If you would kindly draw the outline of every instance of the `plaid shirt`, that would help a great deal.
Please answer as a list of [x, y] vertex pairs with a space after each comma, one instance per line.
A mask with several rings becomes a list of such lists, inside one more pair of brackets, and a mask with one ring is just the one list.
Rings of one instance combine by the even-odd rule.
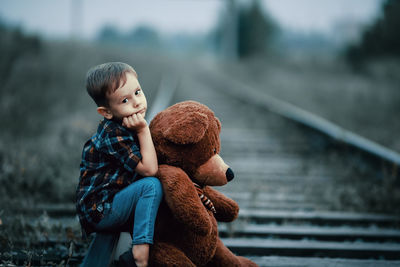
[[80, 177], [76, 195], [76, 208], [85, 235], [93, 232], [92, 225], [97, 223], [111, 210], [111, 203], [115, 194], [139, 178], [139, 176], [135, 171], [136, 166], [141, 159], [137, 136], [130, 131], [119, 124], [111, 120], [104, 119], [99, 125], [96, 133], [85, 143], [82, 154], [82, 160], [80, 166]]

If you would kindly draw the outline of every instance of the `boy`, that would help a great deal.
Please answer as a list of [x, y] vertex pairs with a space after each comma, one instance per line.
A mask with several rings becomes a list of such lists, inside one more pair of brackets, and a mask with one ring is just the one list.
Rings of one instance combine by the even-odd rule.
[[137, 78], [137, 74], [132, 67], [124, 63], [112, 62], [95, 66], [87, 72], [86, 89], [97, 105], [97, 112], [105, 118], [100, 122], [97, 132], [84, 145], [80, 170], [80, 177], [77, 192], [77, 210], [83, 231], [86, 235], [93, 232], [119, 232], [128, 226], [133, 238], [132, 254], [137, 266], [147, 266], [149, 254], [149, 246], [153, 241], [154, 226], [158, 207], [162, 197], [162, 189], [159, 180], [154, 177], [158, 169], [157, 158], [147, 122], [144, 118], [147, 108], [147, 102]]

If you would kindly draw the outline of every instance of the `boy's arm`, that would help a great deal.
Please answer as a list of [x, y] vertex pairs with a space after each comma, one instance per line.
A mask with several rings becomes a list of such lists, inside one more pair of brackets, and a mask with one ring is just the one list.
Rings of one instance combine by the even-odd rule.
[[133, 116], [127, 117], [123, 119], [123, 126], [131, 130], [136, 131], [139, 141], [140, 147], [140, 151], [142, 158], [138, 163], [136, 167], [135, 171], [141, 175], [146, 177], [149, 176], [155, 176], [157, 172], [158, 168], [158, 164], [157, 157], [153, 142], [151, 136], [149, 128], [147, 123], [141, 114], [134, 114]]
[[153, 142], [151, 136], [150, 131], [147, 125], [143, 130], [137, 133], [140, 145], [140, 152], [142, 156], [142, 160], [138, 162], [138, 164], [136, 168], [136, 172], [143, 176], [155, 176], [157, 172], [158, 168], [158, 163], [156, 153]]

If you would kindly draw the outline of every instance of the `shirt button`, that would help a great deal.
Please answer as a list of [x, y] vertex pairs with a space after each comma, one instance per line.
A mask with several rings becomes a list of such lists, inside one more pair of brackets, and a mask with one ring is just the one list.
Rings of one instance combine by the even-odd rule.
[[98, 204], [97, 210], [100, 212], [104, 211], [103, 210], [103, 206], [101, 203], [99, 206]]

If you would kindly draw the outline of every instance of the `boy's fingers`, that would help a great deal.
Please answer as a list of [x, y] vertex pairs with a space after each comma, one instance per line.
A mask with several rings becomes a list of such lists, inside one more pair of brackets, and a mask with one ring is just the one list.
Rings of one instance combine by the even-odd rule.
[[125, 126], [130, 127], [132, 124], [132, 119], [129, 115], [127, 118], [126, 116], [123, 120], [123, 121], [125, 124]]
[[136, 120], [134, 116], [131, 116], [130, 119], [131, 125], [134, 125]]
[[125, 127], [126, 125], [127, 127], [128, 121], [127, 117], [124, 117], [122, 121], [122, 123]]
[[140, 123], [144, 121], [144, 119], [142, 115], [143, 114], [137, 113], [135, 117], [137, 123]]
[[147, 121], [146, 121], [141, 113], [136, 113], [129, 116], [123, 118], [122, 122], [123, 126], [124, 126], [128, 128], [133, 128], [138, 127], [142, 128], [143, 125], [147, 125]]
[[137, 120], [135, 116], [135, 114], [131, 115], [130, 117], [132, 124], [135, 124]]
[[137, 113], [138, 120], [141, 122], [145, 122], [145, 120], [143, 114], [139, 113]]

